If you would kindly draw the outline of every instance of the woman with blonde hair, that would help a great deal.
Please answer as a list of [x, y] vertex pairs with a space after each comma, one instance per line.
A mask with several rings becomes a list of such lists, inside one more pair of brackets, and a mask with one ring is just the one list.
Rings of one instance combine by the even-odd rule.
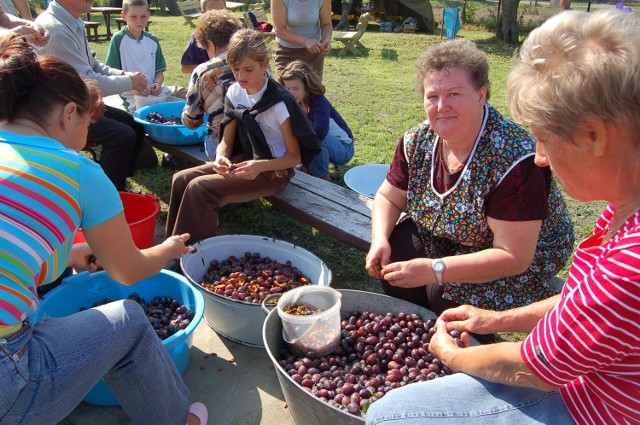
[[[551, 18], [529, 35], [520, 51], [520, 61], [513, 69], [508, 81], [508, 98], [514, 117], [528, 126], [537, 139], [536, 164], [551, 168], [570, 196], [581, 201], [607, 200], [609, 204], [597, 222], [593, 234], [578, 245], [567, 281], [560, 295], [525, 307], [503, 312], [494, 312], [466, 306], [446, 311], [439, 317], [429, 350], [457, 374], [396, 389], [372, 405], [367, 413], [367, 424], [515, 424], [607, 424], [640, 423], [640, 222], [640, 30], [639, 15], [612, 10], [592, 12], [565, 11]], [[486, 333], [506, 331], [529, 332], [525, 340], [481, 346], [468, 346], [468, 332]], [[463, 348], [458, 346], [447, 331], [462, 331]]]

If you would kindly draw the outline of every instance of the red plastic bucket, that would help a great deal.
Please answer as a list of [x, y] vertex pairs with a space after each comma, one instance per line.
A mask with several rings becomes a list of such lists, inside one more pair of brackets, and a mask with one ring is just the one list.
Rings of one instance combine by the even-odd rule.
[[[152, 247], [154, 238], [156, 221], [160, 211], [160, 203], [157, 197], [149, 194], [142, 194], [126, 192], [118, 192], [123, 203], [125, 218], [129, 226], [134, 243], [140, 249]], [[84, 242], [85, 239], [81, 229], [79, 229], [74, 239], [74, 243]]]

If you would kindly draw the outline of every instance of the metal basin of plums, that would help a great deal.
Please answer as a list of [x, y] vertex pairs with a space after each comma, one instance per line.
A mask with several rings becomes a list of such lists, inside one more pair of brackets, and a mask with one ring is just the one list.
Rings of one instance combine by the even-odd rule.
[[218, 294], [203, 286], [202, 281], [209, 268], [212, 261], [223, 261], [231, 256], [240, 257], [246, 254], [259, 254], [263, 257], [268, 257], [283, 264], [289, 261], [306, 276], [313, 285], [329, 286], [332, 279], [331, 271], [320, 258], [300, 246], [281, 240], [262, 236], [248, 235], [222, 235], [205, 239], [194, 244], [194, 249], [181, 258], [181, 267], [184, 274], [204, 295], [205, 305], [204, 316], [211, 328], [218, 334], [238, 343], [252, 347], [263, 348], [262, 328], [266, 315], [260, 303], [246, 301]]
[[[274, 365], [280, 385], [286, 401], [290, 414], [297, 425], [364, 425], [364, 413], [358, 411], [350, 413], [346, 407], [342, 407], [319, 398], [311, 392], [309, 387], [304, 387], [304, 380], [300, 383], [296, 381], [295, 376], [287, 372], [283, 366], [285, 356], [289, 356], [289, 349], [283, 338], [283, 326], [281, 318], [276, 310], [272, 310], [268, 315], [264, 323], [263, 332], [264, 345]], [[406, 301], [384, 295], [354, 290], [339, 290], [342, 297], [341, 313], [343, 320], [351, 313], [358, 312], [366, 312], [384, 315], [391, 313], [396, 315], [400, 313], [411, 314], [417, 314], [424, 323], [430, 319], [436, 319], [436, 315], [431, 311]], [[472, 344], [476, 345], [477, 341], [472, 338]]]

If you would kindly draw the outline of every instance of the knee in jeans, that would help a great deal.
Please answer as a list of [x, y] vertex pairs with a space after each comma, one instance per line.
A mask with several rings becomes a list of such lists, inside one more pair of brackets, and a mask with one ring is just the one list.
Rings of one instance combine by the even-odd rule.
[[126, 314], [127, 328], [132, 328], [138, 326], [142, 326], [145, 331], [149, 326], [149, 320], [146, 315], [141, 305], [137, 302], [129, 299], [124, 299], [126, 300], [122, 300], [122, 305], [124, 310]]

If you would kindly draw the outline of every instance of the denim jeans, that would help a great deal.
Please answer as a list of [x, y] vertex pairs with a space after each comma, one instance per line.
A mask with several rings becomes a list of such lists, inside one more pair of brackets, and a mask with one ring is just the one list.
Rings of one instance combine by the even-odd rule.
[[322, 142], [322, 148], [320, 153], [315, 156], [310, 165], [310, 174], [317, 177], [323, 177], [329, 175], [329, 164], [342, 165], [350, 161], [354, 154], [354, 146], [353, 142], [344, 141], [336, 137], [329, 133]]
[[392, 424], [397, 425], [467, 424], [506, 425], [552, 424], [556, 425], [575, 424], [558, 391], [546, 392], [530, 388], [518, 387], [490, 383], [462, 373], [452, 375], [409, 385], [391, 391], [378, 401], [372, 403], [366, 414], [366, 425]]
[[152, 328], [140, 305], [130, 300], [122, 300], [74, 314], [64, 318], [43, 318], [33, 327], [26, 322], [21, 331], [11, 337], [0, 340], [0, 424], [52, 424], [60, 422], [76, 407], [99, 380], [103, 377], [134, 424], [166, 424], [185, 425], [190, 395], [166, 350]]

